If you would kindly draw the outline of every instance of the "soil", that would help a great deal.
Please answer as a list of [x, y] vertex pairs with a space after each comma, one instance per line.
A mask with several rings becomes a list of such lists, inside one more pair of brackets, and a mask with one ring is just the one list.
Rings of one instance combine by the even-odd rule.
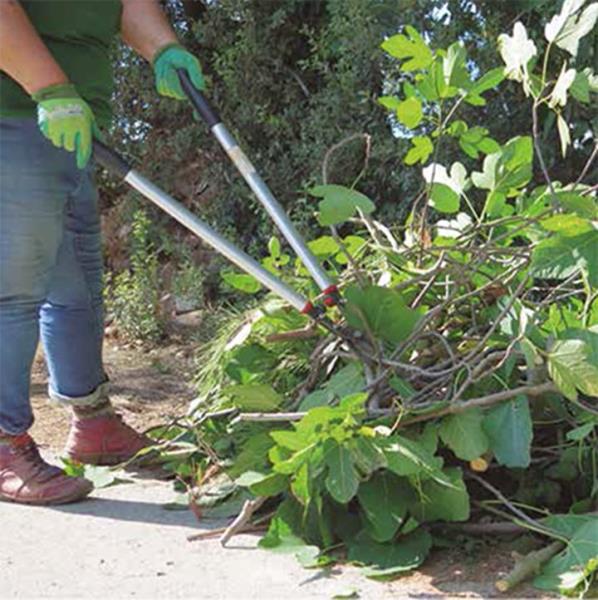
[[[493, 583], [513, 567], [513, 542], [468, 540], [457, 548], [436, 549], [422, 568], [393, 582], [373, 584], [356, 574], [354, 569], [336, 568], [317, 572], [297, 570], [293, 558], [285, 568], [289, 579], [289, 597], [304, 598], [324, 597], [330, 588], [332, 577], [335, 590], [351, 588], [359, 591], [359, 597], [460, 598], [476, 597], [542, 598], [548, 596], [526, 584], [505, 595], [497, 593]], [[167, 342], [157, 347], [151, 348], [124, 343], [109, 330], [105, 346], [105, 365], [111, 380], [111, 399], [128, 423], [142, 431], [186, 413], [189, 402], [194, 398], [192, 382], [196, 344], [194, 334], [201, 321], [201, 316], [190, 314], [179, 319]], [[41, 350], [35, 361], [32, 381], [33, 405], [36, 418], [32, 433], [39, 444], [51, 453], [58, 453], [64, 443], [68, 429], [68, 416], [65, 410], [48, 402], [46, 394], [47, 374]], [[151, 498], [153, 493], [167, 497], [171, 492], [168, 483], [160, 482], [153, 491], [145, 481], [142, 488], [126, 485], [96, 491], [96, 499], [83, 504], [89, 517], [94, 518], [94, 502], [98, 503], [98, 522], [106, 520], [101, 512], [113, 493], [123, 497], [120, 505], [135, 502], [135, 492]], [[230, 580], [239, 560], [246, 570], [259, 572], [264, 559], [262, 552], [241, 555], [233, 542], [234, 550], [227, 551], [223, 566]], [[174, 588], [160, 590], [160, 597], [189, 597], [193, 595], [193, 575], [187, 593], [184, 588], [188, 558], [183, 558], [175, 592]], [[0, 597], [54, 596], [18, 583], [11, 588], [7, 596], [0, 593]], [[172, 513], [168, 511], [168, 519], [180, 519], [180, 527], [211, 528], [210, 524], [196, 523], [190, 511]], [[240, 587], [231, 583], [231, 588], [224, 583], [219, 591], [204, 597], [237, 598]], [[88, 588], [80, 597], [110, 597], [115, 589], [96, 587]], [[220, 550], [216, 541], [194, 542], [199, 554]], [[180, 545], [187, 543], [181, 538], [173, 547], [173, 559], [166, 564], [176, 565]], [[15, 508], [14, 519], [29, 519], [27, 511]], [[110, 516], [117, 522], [130, 519], [116, 510]], [[118, 597], [137, 594], [119, 587]], [[251, 539], [250, 545], [255, 546], [256, 537], [240, 536], [238, 540]], [[243, 597], [266, 597], [257, 588], [256, 595], [248, 594]], [[152, 516], [152, 531], [161, 527]], [[98, 557], [102, 551], [102, 543], [98, 537]], [[69, 591], [79, 595], [75, 589], [63, 591], [70, 596]], [[88, 548], [85, 553], [95, 552], [93, 548]], [[0, 512], [7, 510], [0, 505]], [[77, 564], [69, 567], [76, 570]], [[151, 506], [146, 500], [143, 505]]]
[[[196, 343], [196, 330], [201, 324], [201, 314], [197, 312], [179, 316], [171, 325], [170, 334], [164, 343], [150, 348], [141, 344], [133, 344], [120, 339], [115, 331], [108, 328], [104, 346], [104, 365], [110, 380], [110, 396], [112, 402], [125, 421], [140, 431], [165, 423], [174, 417], [184, 415], [194, 395], [192, 384]], [[56, 452], [61, 449], [67, 435], [69, 424], [68, 413], [60, 406], [47, 400], [47, 371], [42, 350], [40, 345], [34, 364], [32, 376], [32, 403], [35, 419], [31, 432], [38, 445]]]

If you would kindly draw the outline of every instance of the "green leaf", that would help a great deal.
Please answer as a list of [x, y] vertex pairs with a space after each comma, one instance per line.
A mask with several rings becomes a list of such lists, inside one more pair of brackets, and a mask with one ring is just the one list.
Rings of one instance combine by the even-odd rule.
[[338, 243], [336, 241], [332, 236], [322, 236], [314, 240], [307, 243], [309, 248], [319, 259], [326, 259], [338, 253], [339, 249]]
[[328, 475], [325, 482], [327, 490], [333, 498], [343, 505], [348, 502], [356, 495], [359, 485], [359, 479], [350, 451], [345, 447], [338, 444], [333, 444], [327, 453], [325, 460], [328, 467]]
[[368, 477], [374, 472], [387, 466], [387, 461], [384, 453], [376, 444], [373, 440], [362, 436], [349, 440], [348, 447], [351, 454], [353, 463], [357, 469], [364, 477]]
[[431, 480], [422, 481], [420, 495], [410, 506], [410, 514], [420, 522], [443, 521], [465, 521], [469, 519], [470, 511], [469, 495], [464, 483], [461, 470], [457, 468], [447, 468], [444, 473], [454, 486], [450, 488]]
[[464, 412], [447, 416], [442, 421], [439, 430], [439, 435], [441, 439], [455, 454], [458, 458], [469, 461], [478, 458], [488, 450], [489, 442], [487, 437], [482, 427], [483, 415], [481, 409], [471, 409]]
[[348, 560], [368, 566], [363, 572], [367, 577], [388, 577], [414, 569], [421, 565], [427, 556], [432, 546], [432, 537], [426, 530], [420, 528], [392, 543], [377, 543], [364, 533], [358, 534], [348, 545]]
[[310, 193], [317, 197], [322, 197], [323, 199], [319, 204], [319, 220], [321, 225], [335, 225], [343, 222], [354, 216], [358, 209], [367, 214], [373, 212], [375, 208], [374, 204], [364, 195], [356, 191], [343, 186], [330, 184], [317, 186], [311, 189]]
[[499, 85], [505, 79], [505, 69], [502, 67], [498, 67], [487, 72], [473, 83], [469, 91], [469, 94], [474, 95], [479, 95]]
[[342, 368], [332, 375], [325, 385], [326, 391], [330, 393], [332, 397], [341, 400], [348, 396], [361, 392], [366, 384], [361, 365], [356, 362], [352, 362]]
[[251, 294], [257, 293], [261, 288], [261, 284], [254, 278], [251, 275], [238, 273], [231, 271], [223, 271], [221, 274], [222, 279], [232, 287], [240, 291]]
[[95, 489], [105, 488], [115, 484], [130, 480], [125, 471], [121, 470], [115, 471], [114, 469], [103, 466], [89, 465], [85, 465], [82, 475], [83, 477], [92, 483]]
[[253, 471], [247, 471], [240, 476], [235, 482], [238, 486], [250, 488], [248, 489], [257, 496], [262, 496], [266, 497], [278, 495], [288, 488], [288, 480], [286, 476], [278, 473], [271, 473], [267, 475]]
[[378, 103], [395, 113], [397, 109], [401, 102], [399, 98], [395, 96], [383, 96], [378, 98]]
[[309, 545], [296, 534], [301, 530], [302, 510], [301, 505], [295, 501], [288, 499], [279, 505], [279, 507], [275, 515], [270, 522], [268, 531], [264, 537], [259, 541], [258, 546], [271, 551], [284, 554], [291, 553], [295, 555], [302, 564], [313, 564], [320, 553], [319, 547], [313, 545]]
[[574, 214], [558, 214], [539, 221], [543, 228], [549, 231], [558, 233], [565, 236], [576, 236], [580, 234], [592, 231], [593, 227], [591, 223], [588, 219], [582, 218]]
[[591, 421], [584, 424], [569, 431], [566, 435], [566, 439], [570, 441], [580, 441], [586, 438], [593, 432], [597, 425], [597, 423]]
[[552, 514], [538, 521], [544, 526], [563, 537], [571, 539], [581, 527], [593, 521], [597, 516], [590, 514], [569, 514]]
[[302, 433], [295, 430], [282, 430], [278, 431], [274, 431], [270, 432], [270, 437], [281, 447], [294, 451], [298, 451], [304, 449], [310, 442], [308, 437]]
[[400, 122], [408, 128], [413, 129], [417, 127], [423, 118], [422, 106], [420, 101], [416, 97], [411, 97], [400, 103], [396, 110], [396, 114]]
[[417, 31], [409, 25], [405, 27], [408, 37], [401, 34], [394, 35], [386, 40], [381, 44], [382, 49], [392, 56], [399, 59], [409, 59], [401, 65], [402, 70], [406, 71], [410, 71], [427, 68], [431, 63], [433, 59], [433, 55], [423, 39]]
[[563, 551], [551, 559], [543, 568], [541, 573], [534, 581], [534, 586], [546, 590], [551, 590], [563, 592], [573, 590], [584, 581], [588, 574], [587, 569], [589, 562], [598, 558], [598, 517], [594, 517], [591, 521], [587, 522], [579, 527]]
[[249, 383], [259, 375], [270, 371], [276, 363], [277, 357], [262, 346], [258, 344], [247, 344], [234, 349], [231, 353], [225, 369], [227, 375], [239, 383]]
[[281, 254], [281, 247], [280, 242], [278, 238], [272, 235], [268, 243], [268, 248], [270, 255], [274, 258], [279, 258]]
[[377, 542], [385, 542], [391, 540], [404, 522], [409, 504], [414, 498], [413, 492], [407, 480], [398, 477], [392, 473], [386, 472], [380, 472], [373, 475], [371, 479], [360, 485], [357, 496], [364, 515], [367, 533]]
[[454, 192], [451, 188], [443, 184], [433, 184], [431, 189], [430, 198], [430, 205], [439, 212], [447, 214], [452, 214], [459, 211], [460, 207], [459, 195]]
[[275, 444], [268, 433], [258, 433], [250, 437], [242, 444], [240, 452], [237, 455], [232, 466], [227, 471], [231, 478], [236, 478], [246, 471], [263, 468], [265, 470], [268, 464], [268, 451]]
[[500, 464], [512, 468], [525, 468], [530, 465], [531, 455], [530, 451], [533, 434], [533, 427], [527, 397], [521, 395], [510, 401], [502, 403], [490, 410], [486, 415], [483, 421], [483, 428], [489, 440], [491, 450]]
[[555, 194], [559, 204], [564, 210], [574, 213], [581, 217], [588, 219], [598, 219], [598, 204], [595, 198], [588, 194], [582, 196], [579, 192], [565, 191], [560, 191]]
[[497, 164], [496, 173], [496, 190], [509, 194], [512, 189], [517, 189], [527, 184], [530, 180], [532, 175], [533, 145], [531, 137], [527, 136], [519, 136], [508, 141], [502, 149], [500, 157]]
[[584, 3], [584, 0], [566, 0], [559, 14], [555, 15], [545, 27], [545, 36], [548, 41], [554, 43], [561, 48], [569, 52], [572, 56], [576, 56], [580, 40], [586, 35], [592, 31], [598, 17], [598, 3], [593, 3], [589, 5], [579, 14], [579, 10]]
[[490, 154], [484, 159], [483, 172], [473, 172], [471, 177], [473, 183], [476, 187], [500, 194], [509, 195], [516, 193], [518, 189], [530, 182], [532, 172], [533, 148], [532, 139], [528, 136], [512, 138], [496, 153]]
[[432, 142], [428, 136], [417, 136], [411, 139], [412, 147], [408, 152], [404, 159], [404, 163], [408, 165], [412, 165], [419, 162], [424, 164], [434, 149]]
[[223, 389], [222, 393], [232, 396], [234, 405], [241, 410], [270, 412], [274, 410], [280, 406], [283, 399], [270, 385], [264, 384], [253, 383], [248, 384], [228, 386]]
[[442, 485], [454, 488], [454, 485], [441, 470], [442, 459], [433, 456], [421, 442], [417, 442], [403, 436], [394, 435], [389, 438], [379, 440], [379, 444], [385, 455], [389, 470], [401, 476], [417, 476], [432, 479]]
[[581, 340], [571, 339], [573, 340], [559, 340], [555, 342], [548, 356], [548, 370], [550, 376], [564, 396], [570, 400], [576, 400], [578, 395], [577, 389], [590, 396], [598, 396], [598, 366], [590, 363], [588, 359], [590, 349], [587, 343]]
[[455, 162], [451, 167], [450, 176], [444, 166], [433, 162], [422, 170], [422, 175], [425, 181], [431, 185], [430, 203], [437, 211], [445, 213], [454, 213], [459, 211], [459, 198], [465, 184], [466, 176], [466, 171], [461, 163]]
[[420, 318], [421, 313], [408, 307], [399, 293], [392, 289], [375, 286], [369, 286], [364, 290], [354, 285], [348, 287], [345, 292], [346, 303], [344, 312], [349, 325], [363, 331], [367, 331], [388, 341], [397, 343], [405, 339], [411, 332]]
[[313, 408], [329, 405], [333, 399], [334, 401], [334, 395], [326, 390], [316, 390], [306, 395], [301, 402], [299, 406], [299, 411], [307, 411]]
[[536, 277], [562, 279], [567, 278], [577, 270], [583, 269], [588, 275], [590, 283], [594, 287], [598, 286], [598, 229], [575, 236], [564, 236], [558, 235], [542, 241], [535, 248], [532, 255], [532, 272]]
[[590, 83], [588, 75], [585, 71], [578, 71], [569, 90], [572, 96], [577, 100], [584, 103], [590, 103]]
[[309, 503], [312, 493], [313, 483], [308, 462], [305, 462], [298, 470], [292, 479], [291, 486], [291, 491], [295, 498], [305, 506]]
[[443, 65], [444, 79], [448, 85], [461, 89], [466, 89], [470, 87], [470, 78], [465, 63], [467, 56], [464, 48], [462, 42], [455, 42], [449, 46], [443, 60]]

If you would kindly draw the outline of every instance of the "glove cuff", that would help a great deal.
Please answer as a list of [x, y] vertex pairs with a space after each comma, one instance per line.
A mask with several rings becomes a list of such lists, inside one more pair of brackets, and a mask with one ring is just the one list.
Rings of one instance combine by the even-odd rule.
[[67, 83], [69, 84], [54, 84], [41, 89], [31, 95], [32, 99], [37, 103], [53, 99], [81, 98], [73, 84]]
[[155, 67], [157, 62], [162, 55], [172, 48], [178, 48], [184, 50], [186, 49], [178, 42], [172, 42], [160, 47], [154, 54], [151, 61], [152, 67]]

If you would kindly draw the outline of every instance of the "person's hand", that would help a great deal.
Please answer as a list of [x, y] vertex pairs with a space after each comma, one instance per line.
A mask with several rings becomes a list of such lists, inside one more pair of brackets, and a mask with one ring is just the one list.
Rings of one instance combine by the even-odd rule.
[[153, 66], [157, 91], [160, 95], [181, 100], [186, 99], [186, 96], [180, 85], [177, 69], [182, 69], [186, 71], [193, 84], [200, 90], [205, 90], [205, 81], [200, 64], [198, 59], [179, 44], [169, 44], [158, 51], [153, 60]]
[[78, 169], [83, 169], [87, 164], [91, 156], [93, 135], [98, 131], [92, 110], [88, 105], [78, 94], [74, 86], [69, 83], [49, 86], [32, 94], [33, 100], [37, 102], [38, 125], [43, 135], [51, 141], [55, 146], [76, 154], [76, 161]]

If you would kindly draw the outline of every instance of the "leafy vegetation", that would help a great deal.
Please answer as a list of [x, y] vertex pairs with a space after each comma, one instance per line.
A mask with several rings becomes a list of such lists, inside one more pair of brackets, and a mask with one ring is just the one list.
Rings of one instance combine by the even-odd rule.
[[[342, 143], [325, 156], [321, 182], [308, 188], [321, 225], [330, 232], [310, 242], [310, 247], [342, 289], [345, 303], [331, 311], [339, 335], [331, 334], [264, 293], [251, 279], [230, 269], [222, 274], [225, 283], [250, 297], [251, 308], [202, 351], [197, 382], [200, 393], [188, 419], [157, 432], [185, 457], [170, 453], [170, 467], [190, 489], [192, 501], [220, 515], [265, 508], [270, 522], [261, 547], [296, 554], [305, 566], [320, 566], [342, 559], [361, 565], [368, 577], [389, 578], [420, 565], [448, 527], [488, 514], [528, 529], [556, 543], [535, 583], [540, 588], [575, 594], [588, 589], [598, 565], [598, 405], [598, 209], [595, 184], [588, 183], [597, 150], [566, 179], [553, 178], [546, 156], [553, 153], [539, 127], [556, 129], [558, 150], [564, 156], [596, 137], [589, 130], [577, 135], [567, 119], [576, 104], [589, 105], [598, 89], [595, 74], [577, 59], [579, 45], [595, 25], [598, 5], [566, 0], [539, 35], [531, 36], [521, 20], [497, 38], [501, 62], [482, 72], [469, 57], [467, 44], [459, 41], [439, 49], [411, 25], [381, 43], [390, 60], [379, 110], [388, 111], [404, 165], [420, 183], [405, 220], [380, 220], [372, 196], [361, 192], [360, 176], [350, 178], [351, 188], [330, 183], [330, 165]], [[532, 127], [506, 136], [484, 121], [485, 108], [498, 89], [521, 85]], [[288, 254], [279, 239], [271, 238], [263, 265], [313, 298], [318, 293], [302, 265]], [[366, 151], [362, 174], [367, 172], [370, 157]]]
[[132, 227], [131, 268], [123, 271], [112, 278], [108, 278], [105, 293], [107, 310], [110, 317], [115, 323], [124, 337], [155, 342], [159, 340], [163, 333], [165, 320], [160, 301], [159, 264], [157, 255], [149, 238], [150, 221], [146, 212], [140, 209], [134, 213]]

